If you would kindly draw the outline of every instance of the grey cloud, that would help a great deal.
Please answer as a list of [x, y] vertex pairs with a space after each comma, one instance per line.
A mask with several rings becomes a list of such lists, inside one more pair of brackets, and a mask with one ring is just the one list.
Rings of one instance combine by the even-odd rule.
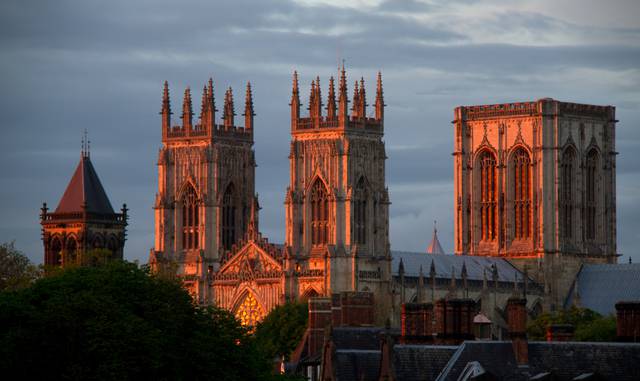
[[[621, 252], [631, 250], [637, 241], [634, 232], [640, 224], [640, 211], [632, 206], [638, 168], [632, 156], [640, 146], [639, 84], [640, 46], [591, 44], [531, 47], [497, 41], [477, 45], [454, 24], [419, 22], [405, 16], [441, 11], [446, 4], [421, 4], [417, 2], [384, 2], [378, 8], [346, 9], [324, 6], [305, 7], [291, 2], [242, 0], [234, 2], [146, 2], [45, 2], [7, 1], [0, 4], [0, 80], [0, 105], [3, 137], [0, 141], [0, 242], [13, 239], [36, 261], [42, 260], [38, 221], [39, 203], [56, 204], [78, 160], [81, 130], [88, 127], [93, 146], [92, 159], [115, 208], [126, 202], [131, 208], [131, 225], [125, 256], [145, 261], [153, 241], [153, 215], [151, 207], [156, 190], [156, 156], [160, 145], [159, 112], [162, 80], [170, 81], [173, 109], [179, 109], [185, 85], [193, 88], [197, 113], [199, 90], [210, 75], [214, 77], [219, 104], [225, 87], [233, 85], [236, 96], [241, 98], [246, 81], [252, 81], [256, 111], [257, 190], [261, 201], [261, 230], [275, 242], [284, 240], [284, 193], [288, 180], [290, 74], [296, 67], [301, 73], [304, 103], [312, 76], [321, 75], [325, 95], [328, 76], [336, 72], [338, 57], [346, 58], [350, 80], [364, 75], [371, 95], [375, 71], [383, 69], [386, 104], [387, 180], [391, 194], [391, 238], [394, 249], [422, 250], [428, 244], [433, 219], [438, 219], [442, 243], [448, 251], [453, 247], [452, 184], [452, 113], [456, 105], [526, 100], [547, 96], [588, 103], [618, 105], [619, 197], [625, 208], [619, 207]], [[521, 28], [534, 33], [542, 29], [578, 28], [548, 17], [520, 12], [486, 27], [493, 33]], [[598, 28], [588, 31], [598, 37], [618, 33], [624, 39], [636, 32], [632, 29]]]

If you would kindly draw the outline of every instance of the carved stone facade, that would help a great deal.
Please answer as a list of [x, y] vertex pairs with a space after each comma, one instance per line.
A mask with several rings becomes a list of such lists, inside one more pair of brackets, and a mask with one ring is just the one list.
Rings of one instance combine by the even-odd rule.
[[344, 291], [372, 291], [379, 300], [380, 320], [391, 310], [387, 304], [391, 278], [388, 224], [388, 193], [385, 183], [385, 151], [383, 137], [383, 94], [381, 77], [378, 76], [374, 117], [368, 117], [364, 80], [356, 81], [351, 112], [348, 108], [346, 72], [341, 70], [337, 94], [331, 77], [325, 117], [323, 111], [319, 79], [312, 81], [309, 117], [301, 117], [297, 74], [294, 78], [292, 103], [290, 168], [291, 183], [286, 192], [286, 241], [284, 245], [272, 245], [258, 233], [257, 205], [254, 193], [253, 108], [249, 86], [245, 108], [245, 128], [233, 125], [233, 100], [229, 89], [225, 98], [224, 125], [214, 124], [215, 107], [211, 80], [204, 90], [200, 124], [192, 124], [191, 98], [188, 88], [185, 93], [181, 126], [171, 127], [168, 87], [165, 83], [162, 112], [163, 145], [159, 154], [159, 189], [155, 204], [156, 240], [149, 262], [158, 271], [165, 269], [176, 272], [199, 302], [217, 304], [232, 311], [246, 324], [251, 325], [263, 318], [272, 308], [286, 300], [305, 299], [311, 296], [327, 296]]
[[548, 306], [553, 308], [563, 300], [581, 263], [616, 263], [616, 257], [615, 108], [611, 106], [596, 106], [561, 102], [547, 98], [531, 102], [455, 108], [455, 164], [455, 253], [462, 254], [505, 257], [521, 267], [526, 266], [546, 288]]
[[232, 89], [226, 90], [222, 124], [215, 124], [215, 107], [213, 83], [210, 79], [203, 90], [200, 123], [193, 123], [193, 114], [189, 87], [185, 92], [181, 119], [182, 125], [172, 126], [168, 85], [165, 81], [162, 108], [162, 145], [158, 157], [158, 191], [155, 202], [155, 246], [151, 253], [150, 262], [152, 266], [172, 266], [183, 279], [186, 287], [200, 302], [207, 303], [212, 300], [208, 276], [218, 270], [220, 257], [239, 239], [244, 236], [252, 205], [255, 201], [255, 161], [253, 147], [253, 107], [250, 84], [247, 85], [245, 108], [245, 127], [239, 127], [234, 124], [234, 109]]
[[384, 109], [382, 83], [379, 74], [375, 102], [375, 117], [367, 117], [364, 79], [355, 82], [351, 112], [349, 114], [346, 75], [343, 67], [338, 83], [337, 102], [333, 76], [330, 81], [326, 107], [326, 116], [322, 115], [320, 78], [312, 81], [309, 102], [309, 117], [301, 117], [297, 74], [294, 74], [291, 111], [290, 183], [286, 193], [286, 246], [290, 255], [286, 258], [286, 270], [323, 274], [315, 279], [303, 277], [292, 279], [289, 297], [297, 297], [313, 291], [318, 294], [327, 296], [344, 291], [369, 291], [374, 293], [382, 317], [388, 313], [387, 297], [390, 283], [390, 257], [388, 218], [389, 199], [385, 181], [385, 148], [382, 139], [384, 131]]

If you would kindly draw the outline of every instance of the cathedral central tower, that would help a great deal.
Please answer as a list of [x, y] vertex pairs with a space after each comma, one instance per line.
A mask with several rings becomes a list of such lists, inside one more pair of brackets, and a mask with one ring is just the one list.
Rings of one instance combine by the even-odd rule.
[[213, 296], [209, 293], [208, 280], [218, 268], [220, 257], [233, 246], [238, 239], [244, 236], [255, 197], [255, 160], [253, 147], [253, 107], [251, 87], [247, 85], [244, 117], [246, 122], [243, 128], [234, 124], [235, 115], [232, 88], [228, 89], [225, 94], [222, 124], [215, 124], [215, 108], [213, 82], [211, 78], [203, 90], [199, 123], [194, 123], [190, 90], [185, 90], [181, 117], [182, 125], [171, 126], [171, 110], [168, 85], [165, 81], [162, 105], [162, 144], [158, 158], [158, 191], [155, 202], [155, 246], [149, 262], [157, 269], [164, 266], [182, 278], [187, 289], [201, 302], [209, 302]]
[[328, 94], [324, 108], [319, 77], [312, 81], [308, 107], [309, 117], [302, 117], [297, 73], [294, 73], [291, 106], [290, 182], [286, 195], [286, 244], [289, 249], [289, 266], [300, 272], [318, 272], [324, 274], [315, 286], [318, 294], [329, 295], [343, 291], [379, 291], [387, 288], [390, 275], [390, 254], [388, 234], [388, 211], [389, 199], [385, 179], [384, 113], [382, 81], [378, 73], [374, 116], [368, 116], [364, 79], [355, 82], [352, 102], [348, 101], [346, 73], [342, 67], [336, 90], [333, 77], [329, 81]]

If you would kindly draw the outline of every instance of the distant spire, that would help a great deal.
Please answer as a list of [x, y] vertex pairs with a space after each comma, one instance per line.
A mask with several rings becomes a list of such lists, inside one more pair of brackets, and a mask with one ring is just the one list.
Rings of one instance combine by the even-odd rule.
[[461, 278], [463, 282], [463, 287], [465, 291], [465, 297], [467, 296], [466, 294], [468, 289], [467, 278], [468, 273], [467, 275], [466, 261], [463, 261], [463, 265], [461, 271]]
[[383, 93], [382, 78], [380, 70], [377, 77], [377, 86], [375, 106], [375, 116], [378, 121], [383, 121], [384, 117], [384, 106], [385, 106], [383, 97]]
[[429, 254], [445, 254], [445, 253], [439, 241], [437, 234], [437, 229], [436, 225], [437, 223], [438, 222], [434, 221], [434, 225], [433, 234], [431, 242], [425, 251]]
[[454, 266], [453, 266], [452, 265], [451, 282], [450, 286], [453, 292], [454, 290], [455, 292], [456, 286], [455, 268]]
[[188, 86], [185, 90], [183, 104], [183, 111], [182, 116], [183, 124], [183, 128], [188, 131], [192, 129], [192, 122], [193, 116], [191, 96], [190, 89]]
[[215, 111], [217, 111], [215, 108], [214, 95], [213, 86], [213, 82], [212, 78], [209, 78], [208, 84], [206, 84], [203, 90], [201, 120], [202, 127], [206, 129], [210, 129], [214, 128], [215, 124]]
[[359, 112], [359, 108], [360, 102], [359, 97], [360, 99], [360, 92], [359, 90], [358, 81], [354, 81], [354, 91], [352, 103], [352, 117], [360, 117]]
[[359, 109], [358, 113], [361, 118], [365, 118], [366, 116], [366, 107], [367, 105], [366, 100], [365, 85], [363, 77], [361, 77], [360, 84], [359, 103], [358, 107]]
[[488, 286], [487, 278], [486, 269], [483, 269], [483, 290], [487, 290]]
[[257, 202], [257, 197], [254, 197], [251, 203], [249, 222], [247, 229], [248, 238], [256, 240], [259, 231], [258, 228], [258, 224], [257, 211], [258, 207]]
[[232, 88], [230, 86], [225, 93], [224, 114], [223, 112], [224, 125], [226, 129], [231, 129], [234, 125], [234, 118], [235, 114], [233, 96]]
[[294, 125], [294, 123], [297, 124], [297, 120], [300, 118], [300, 101], [299, 96], [298, 79], [298, 75], [296, 70], [293, 74], [292, 87], [292, 96], [290, 104], [291, 108], [292, 128]]
[[162, 120], [163, 136], [167, 131], [170, 127], [170, 123], [171, 113], [172, 115], [170, 104], [170, 99], [168, 83], [166, 80], [164, 83], [163, 92], [162, 105], [160, 114], [162, 115]]
[[338, 117], [340, 121], [340, 125], [344, 126], [348, 119], [348, 100], [347, 87], [345, 67], [344, 68], [344, 61], [342, 67], [340, 74], [339, 87], [339, 96]]
[[245, 110], [243, 115], [245, 116], [245, 129], [253, 129], [253, 117], [255, 116], [253, 108], [252, 92], [250, 82], [247, 82], [245, 101]]
[[334, 119], [336, 116], [336, 101], [335, 97], [334, 78], [333, 76], [330, 77], [329, 86], [329, 91], [327, 101], [327, 117], [330, 119]]
[[436, 271], [434, 261], [432, 257], [430, 268], [430, 272], [429, 272], [431, 287], [431, 297], [433, 303], [435, 301]]

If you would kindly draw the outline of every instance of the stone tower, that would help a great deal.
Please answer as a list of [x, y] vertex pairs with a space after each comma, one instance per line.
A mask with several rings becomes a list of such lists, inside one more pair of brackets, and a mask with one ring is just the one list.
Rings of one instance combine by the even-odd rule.
[[53, 213], [49, 212], [45, 202], [41, 210], [42, 237], [44, 246], [44, 265], [49, 266], [65, 266], [71, 264], [83, 264], [91, 260], [84, 255], [92, 249], [106, 249], [110, 251], [110, 257], [116, 259], [122, 259], [124, 245], [126, 237], [127, 213], [126, 203], [122, 206], [121, 213], [115, 213], [95, 170], [91, 162], [88, 147], [88, 141], [85, 140], [79, 163], [57, 207]]
[[455, 178], [455, 254], [485, 255], [505, 257], [520, 267], [527, 266], [530, 271], [546, 287], [548, 307], [555, 308], [563, 301], [581, 263], [615, 263], [617, 259], [616, 245], [615, 124], [615, 108], [611, 106], [597, 106], [562, 102], [547, 98], [530, 102], [455, 108]]
[[155, 246], [151, 253], [150, 264], [158, 270], [167, 269], [182, 278], [185, 286], [199, 302], [206, 303], [211, 301], [209, 282], [213, 273], [218, 269], [219, 259], [239, 238], [244, 236], [252, 204], [255, 200], [254, 186], [255, 170], [255, 160], [253, 147], [253, 104], [250, 84], [247, 84], [244, 118], [244, 127], [236, 126], [233, 95], [231, 87], [225, 93], [222, 124], [215, 124], [216, 111], [213, 84], [211, 78], [203, 90], [199, 122], [194, 123], [190, 89], [185, 90], [181, 117], [182, 125], [171, 126], [171, 110], [168, 85], [165, 81], [161, 113], [162, 125], [162, 145], [158, 157], [158, 191], [155, 202]]
[[[299, 295], [311, 285], [317, 294], [326, 296], [343, 291], [370, 291], [379, 296], [388, 291], [390, 275], [390, 253], [388, 233], [388, 211], [389, 199], [385, 181], [384, 113], [382, 81], [378, 73], [374, 117], [367, 116], [367, 105], [364, 79], [356, 80], [349, 113], [346, 73], [343, 66], [336, 90], [333, 77], [329, 81], [328, 93], [324, 116], [320, 79], [312, 80], [308, 107], [309, 117], [302, 117], [297, 73], [294, 72], [291, 108], [290, 183], [286, 193], [286, 267], [300, 275], [293, 279], [286, 293], [294, 297]], [[375, 303], [383, 311], [387, 311], [384, 297]], [[309, 273], [309, 280], [303, 275]]]

